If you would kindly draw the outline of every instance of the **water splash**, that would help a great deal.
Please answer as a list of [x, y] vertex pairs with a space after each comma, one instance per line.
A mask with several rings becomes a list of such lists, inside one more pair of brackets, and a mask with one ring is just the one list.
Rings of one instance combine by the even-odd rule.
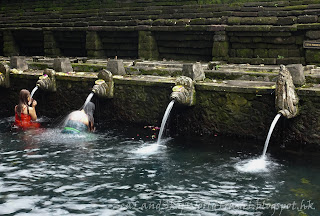
[[36, 86], [32, 91], [30, 95], [30, 98], [33, 98], [33, 96], [38, 89], [40, 87]]
[[[147, 156], [152, 155], [156, 153], [160, 153], [167, 148], [165, 145], [159, 145], [156, 143], [151, 143], [153, 144], [147, 143], [144, 144], [144, 145], [134, 151], [133, 152], [133, 153], [141, 155], [143, 155]], [[165, 143], [172, 139], [173, 138], [165, 138], [167, 139], [163, 139], [161, 143]]]
[[81, 109], [83, 109], [91, 100], [94, 95], [94, 92], [91, 92], [88, 96], [84, 104]]
[[161, 139], [165, 126], [171, 110], [173, 106], [175, 101], [173, 99], [168, 105], [162, 120], [161, 126], [157, 141], [157, 145], [159, 145], [161, 141]]
[[269, 161], [264, 157], [259, 157], [259, 158], [247, 160], [237, 163], [235, 167], [238, 171], [242, 172], [251, 173], [268, 172], [269, 170], [267, 167], [269, 163]]
[[271, 125], [268, 133], [267, 138], [265, 142], [264, 149], [263, 148], [262, 158], [264, 158], [265, 157], [269, 142], [274, 128], [277, 122], [281, 116], [280, 112], [279, 114], [276, 115]]

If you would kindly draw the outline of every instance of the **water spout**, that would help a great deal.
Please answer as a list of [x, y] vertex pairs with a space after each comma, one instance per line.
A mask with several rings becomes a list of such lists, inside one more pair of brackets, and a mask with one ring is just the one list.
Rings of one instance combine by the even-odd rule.
[[264, 149], [263, 148], [262, 158], [265, 158], [266, 153], [270, 139], [274, 128], [277, 122], [281, 116], [281, 113], [280, 113], [276, 115], [271, 125], [268, 133], [267, 138], [265, 142]]
[[10, 67], [5, 63], [0, 63], [0, 86], [7, 88], [11, 87], [10, 86], [10, 82], [9, 78], [10, 72]]
[[175, 86], [172, 88], [172, 92], [170, 96], [171, 100], [173, 100], [180, 104], [187, 106], [191, 106], [195, 104], [195, 91], [194, 84], [191, 78], [185, 76], [181, 76], [177, 78], [175, 82]]
[[161, 124], [161, 126], [157, 141], [157, 145], [160, 145], [161, 139], [166, 123], [172, 108], [175, 102], [176, 101], [172, 100], [167, 107], [167, 108], [163, 117]]
[[44, 75], [39, 77], [39, 79], [36, 84], [39, 88], [43, 90], [55, 92], [56, 90], [56, 86], [55, 71], [51, 69], [47, 69], [44, 71]]
[[278, 111], [280, 113], [285, 117], [289, 119], [295, 117], [298, 113], [298, 105], [299, 99], [296, 92], [295, 91], [295, 86], [294, 86], [292, 77], [288, 69], [283, 65], [280, 66], [280, 71], [276, 84], [276, 96], [275, 100], [276, 108]]
[[113, 76], [111, 72], [107, 70], [104, 69], [104, 70], [99, 71], [98, 76], [99, 79], [95, 81], [95, 85], [93, 86], [92, 91], [93, 92], [98, 96], [100, 97], [113, 98], [114, 87]]

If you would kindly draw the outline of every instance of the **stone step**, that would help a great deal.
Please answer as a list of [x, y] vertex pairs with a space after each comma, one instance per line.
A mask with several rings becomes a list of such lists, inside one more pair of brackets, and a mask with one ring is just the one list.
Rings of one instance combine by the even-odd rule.
[[255, 71], [248, 72], [236, 70], [205, 70], [206, 78], [209, 78], [215, 80], [239, 80], [258, 81], [270, 81], [275, 82], [277, 78], [278, 74], [279, 73], [276, 73], [254, 72]]
[[177, 62], [165, 62], [149, 61], [143, 61], [141, 62], [135, 62], [135, 67], [139, 68], [140, 67], [151, 67], [155, 68], [153, 67], [164, 68], [178, 68], [182, 69], [183, 63]]
[[279, 73], [280, 68], [279, 67], [278, 65], [257, 65], [239, 64], [229, 64], [227, 65], [220, 65], [216, 66], [216, 69], [222, 71], [227, 71], [225, 70], [232, 71], [239, 71], [244, 72], [248, 71], [261, 72], [268, 72]]

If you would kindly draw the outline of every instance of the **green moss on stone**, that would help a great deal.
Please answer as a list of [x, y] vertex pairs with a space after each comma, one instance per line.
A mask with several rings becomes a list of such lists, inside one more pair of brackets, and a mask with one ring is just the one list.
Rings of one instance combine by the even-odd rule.
[[212, 56], [215, 57], [228, 57], [229, 45], [229, 43], [227, 42], [214, 42], [213, 45], [212, 52]]
[[237, 56], [237, 57], [244, 58], [252, 58], [253, 56], [253, 50], [251, 49], [238, 49], [236, 50]]
[[306, 49], [306, 62], [309, 63], [320, 63], [320, 50], [312, 50], [308, 49], [307, 51]]
[[308, 8], [308, 5], [295, 5], [293, 6], [287, 6], [282, 9], [284, 10], [303, 10]]
[[73, 71], [80, 72], [99, 72], [101, 70], [106, 68], [106, 66], [104, 65], [98, 65], [88, 64], [84, 63], [84, 64], [75, 63], [73, 64], [72, 65], [73, 69], [75, 70]]

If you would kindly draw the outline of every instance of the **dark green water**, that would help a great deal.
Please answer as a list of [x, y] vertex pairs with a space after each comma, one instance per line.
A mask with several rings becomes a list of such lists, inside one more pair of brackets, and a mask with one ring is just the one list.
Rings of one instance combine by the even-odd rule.
[[[270, 151], [264, 169], [253, 172], [246, 171], [245, 163], [260, 156], [263, 148], [263, 143], [219, 137], [201, 138], [178, 138], [165, 140], [164, 146], [157, 148], [150, 147], [157, 140], [149, 138], [156, 132], [146, 128], [134, 128], [100, 129], [94, 134], [79, 136], [61, 134], [59, 130], [50, 128], [38, 131], [18, 132], [9, 131], [7, 127], [12, 118], [0, 120], [0, 215], [214, 215], [320, 215], [320, 157], [290, 155], [286, 152]], [[145, 146], [150, 146], [144, 152], [140, 149]]]

